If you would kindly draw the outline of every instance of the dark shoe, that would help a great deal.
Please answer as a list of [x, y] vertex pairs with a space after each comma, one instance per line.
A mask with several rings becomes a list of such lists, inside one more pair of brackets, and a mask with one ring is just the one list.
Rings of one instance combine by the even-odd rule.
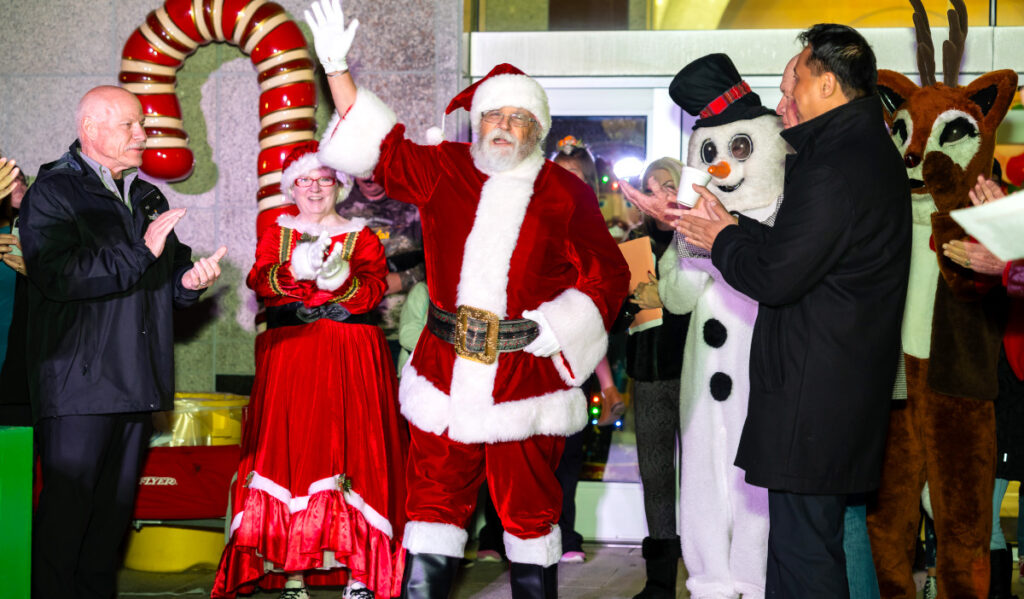
[[557, 564], [546, 567], [533, 564], [525, 564], [512, 562], [510, 569], [510, 580], [513, 599], [557, 599]]
[[459, 564], [460, 558], [434, 554], [407, 552], [400, 599], [448, 599], [455, 579]]
[[643, 540], [642, 551], [646, 566], [647, 580], [645, 587], [639, 594], [635, 595], [633, 599], [674, 599], [676, 595], [676, 586], [678, 562], [681, 557], [681, 548], [679, 535], [668, 539], [656, 539], [648, 537]]

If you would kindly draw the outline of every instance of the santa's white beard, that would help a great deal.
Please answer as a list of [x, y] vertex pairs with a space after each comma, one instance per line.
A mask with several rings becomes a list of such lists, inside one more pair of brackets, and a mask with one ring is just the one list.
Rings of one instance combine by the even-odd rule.
[[[538, 143], [535, 139], [522, 142], [510, 132], [496, 127], [483, 137], [478, 134], [470, 149], [475, 165], [482, 171], [486, 173], [494, 173], [506, 171], [518, 165], [533, 152]], [[507, 141], [512, 145], [497, 145], [492, 142], [496, 139]]]

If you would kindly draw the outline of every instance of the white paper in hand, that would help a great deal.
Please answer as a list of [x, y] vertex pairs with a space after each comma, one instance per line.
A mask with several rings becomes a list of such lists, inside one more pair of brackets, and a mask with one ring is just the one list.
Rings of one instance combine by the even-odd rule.
[[988, 202], [978, 206], [951, 211], [950, 215], [962, 226], [967, 233], [975, 238], [991, 252], [1001, 259], [1008, 261], [1024, 258], [1024, 189], [998, 200]]

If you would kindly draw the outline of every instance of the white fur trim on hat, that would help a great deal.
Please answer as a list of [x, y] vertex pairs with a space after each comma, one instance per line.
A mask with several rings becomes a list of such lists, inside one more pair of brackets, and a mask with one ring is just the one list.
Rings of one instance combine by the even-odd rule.
[[291, 193], [291, 189], [294, 183], [295, 179], [307, 172], [323, 167], [323, 163], [319, 159], [317, 153], [311, 152], [304, 155], [291, 164], [282, 172], [281, 181], [281, 192], [289, 199], [294, 199]]
[[541, 138], [545, 137], [551, 126], [551, 118], [547, 94], [543, 87], [532, 78], [526, 75], [504, 74], [491, 77], [481, 83], [474, 93], [470, 114], [474, 129], [479, 127], [482, 112], [509, 106], [526, 109], [537, 119], [541, 127]]

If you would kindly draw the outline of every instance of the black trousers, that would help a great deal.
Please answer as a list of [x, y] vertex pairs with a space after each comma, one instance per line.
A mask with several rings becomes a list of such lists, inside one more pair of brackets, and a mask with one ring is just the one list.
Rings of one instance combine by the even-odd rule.
[[124, 537], [130, 523], [139, 480], [152, 428], [150, 412], [121, 414], [64, 416], [42, 419], [36, 425], [36, 438], [41, 460], [43, 484], [34, 521], [33, 550], [33, 599], [111, 599], [116, 596], [116, 575], [121, 562], [121, 550]]
[[847, 495], [811, 495], [769, 490], [769, 511], [770, 525], [767, 562], [766, 597], [773, 599], [849, 599], [849, 593], [843, 545], [844, 519]]

